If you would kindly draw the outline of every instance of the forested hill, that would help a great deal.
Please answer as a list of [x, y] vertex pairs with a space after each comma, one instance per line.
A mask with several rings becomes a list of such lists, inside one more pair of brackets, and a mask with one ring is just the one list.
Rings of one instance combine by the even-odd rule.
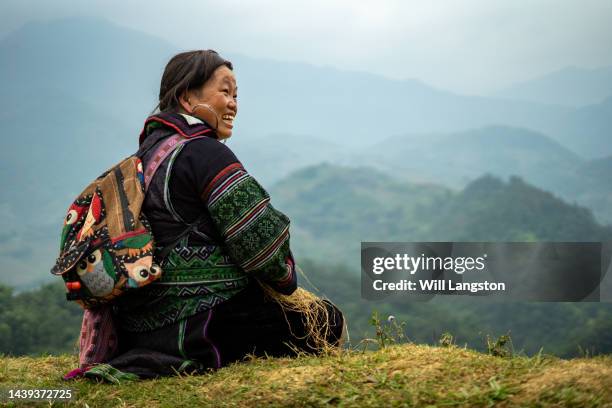
[[[327, 164], [303, 169], [277, 184], [271, 191], [272, 203], [290, 216], [292, 221], [292, 246], [298, 261], [315, 286], [341, 306], [351, 323], [353, 339], [358, 340], [368, 335], [368, 318], [374, 308], [385, 314], [394, 314], [407, 321], [410, 338], [418, 342], [435, 342], [440, 333], [447, 330], [471, 347], [481, 348], [483, 333], [501, 334], [511, 330], [515, 346], [533, 354], [543, 347], [546, 351], [567, 356], [577, 355], [578, 346], [599, 352], [612, 352], [608, 334], [612, 315], [612, 304], [510, 304], [490, 305], [474, 302], [460, 305], [443, 303], [377, 304], [360, 300], [360, 241], [574, 241], [612, 240], [611, 228], [598, 225], [588, 210], [565, 202], [516, 178], [506, 181], [490, 176], [483, 176], [457, 192], [435, 185], [418, 185], [396, 180], [378, 171], [364, 167], [340, 167]], [[46, 288], [12, 297], [9, 288], [0, 289], [0, 349], [11, 354], [66, 351], [72, 347], [77, 336], [80, 313], [76, 306], [65, 302], [61, 285]], [[309, 287], [305, 278], [300, 283]]]
[[[409, 337], [418, 342], [435, 342], [442, 331], [448, 330], [471, 347], [480, 347], [485, 333], [501, 334], [511, 331], [515, 347], [534, 354], [542, 347], [549, 352], [567, 356], [576, 355], [580, 347], [593, 351], [607, 353], [612, 351], [609, 334], [612, 320], [612, 304], [599, 303], [485, 304], [468, 298], [463, 302], [441, 300], [435, 303], [373, 303], [360, 300], [360, 242], [369, 241], [612, 241], [612, 227], [599, 225], [589, 210], [562, 200], [515, 177], [504, 180], [485, 174], [459, 191], [453, 191], [439, 186], [398, 181], [374, 169], [363, 167], [342, 167], [325, 164], [300, 170], [275, 185], [271, 192], [273, 204], [287, 213], [292, 221], [292, 245], [298, 260], [315, 285], [347, 311], [356, 339], [366, 334], [368, 317], [374, 307], [384, 314], [400, 315], [408, 321]], [[317, 263], [304, 262], [313, 258]]]
[[344, 167], [322, 164], [297, 171], [270, 189], [274, 205], [288, 214], [292, 221], [293, 240], [297, 248], [296, 255], [315, 259], [341, 261], [356, 265], [359, 261], [360, 241], [596, 241], [612, 239], [612, 227], [598, 225], [589, 209], [565, 202], [550, 193], [534, 187], [517, 177], [510, 177], [507, 181], [485, 174], [458, 192], [440, 186], [402, 182], [371, 168], [363, 167]]
[[590, 210], [580, 206], [566, 203], [552, 194], [532, 186], [518, 177], [510, 177], [506, 183], [495, 177], [486, 175], [474, 181], [441, 208], [437, 221], [432, 229], [432, 239], [440, 240], [444, 236], [454, 240], [528, 241], [603, 241], [612, 239], [612, 227], [599, 225], [595, 220]]

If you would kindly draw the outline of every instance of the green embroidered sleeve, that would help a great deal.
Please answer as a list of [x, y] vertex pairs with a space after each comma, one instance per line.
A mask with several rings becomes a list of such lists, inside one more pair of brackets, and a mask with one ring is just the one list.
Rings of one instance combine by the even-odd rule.
[[246, 272], [269, 283], [282, 293], [291, 293], [297, 286], [294, 262], [289, 245], [289, 219], [271, 205], [269, 195], [257, 181], [244, 170], [240, 163], [233, 163], [221, 171], [211, 182], [204, 191], [203, 196], [213, 220], [224, 241], [229, 254], [238, 265]]

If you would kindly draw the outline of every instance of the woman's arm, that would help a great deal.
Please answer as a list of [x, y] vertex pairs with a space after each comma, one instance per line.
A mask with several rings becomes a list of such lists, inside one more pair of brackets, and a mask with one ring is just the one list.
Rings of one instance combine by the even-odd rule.
[[297, 279], [294, 259], [290, 250], [289, 239], [289, 218], [270, 204], [270, 196], [265, 190], [245, 169], [228, 147], [216, 140], [207, 138], [189, 143], [185, 152], [192, 166], [196, 175], [195, 185], [203, 186], [199, 193], [201, 201], [205, 204], [216, 229], [221, 237], [230, 257], [246, 272], [270, 285], [280, 293], [291, 294], [297, 287]]
[[202, 198], [206, 205], [217, 228], [224, 240], [230, 256], [248, 273], [268, 283], [281, 293], [290, 294], [297, 288], [294, 260], [289, 247], [289, 219], [271, 205], [269, 195], [253, 177], [237, 162], [229, 165], [219, 172], [202, 193]]

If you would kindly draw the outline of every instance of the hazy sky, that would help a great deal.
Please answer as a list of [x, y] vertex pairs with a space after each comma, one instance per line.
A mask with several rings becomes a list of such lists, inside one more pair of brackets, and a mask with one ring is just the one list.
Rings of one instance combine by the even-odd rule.
[[103, 17], [120, 24], [165, 38], [182, 49], [199, 48], [212, 48], [224, 53], [237, 53], [280, 60], [301, 61], [347, 69], [369, 71], [395, 78], [417, 78], [435, 86], [464, 93], [485, 93], [571, 65], [589, 68], [612, 65], [612, 0], [369, 0], [317, 0], [303, 1], [237, 0], [211, 1], [200, 0], [142, 1], [112, 0], [98, 1], [76, 0], [2, 0], [0, 7], [0, 34], [4, 35], [29, 20], [84, 15]]

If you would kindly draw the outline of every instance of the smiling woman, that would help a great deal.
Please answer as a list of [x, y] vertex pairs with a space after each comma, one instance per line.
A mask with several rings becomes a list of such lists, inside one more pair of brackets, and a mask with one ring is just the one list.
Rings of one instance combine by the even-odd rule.
[[[315, 352], [339, 345], [344, 323], [342, 313], [332, 304], [297, 287], [296, 264], [289, 245], [289, 219], [271, 205], [269, 195], [245, 169], [230, 149], [222, 141], [232, 136], [235, 118], [238, 112], [237, 84], [232, 65], [212, 50], [184, 52], [173, 57], [167, 65], [161, 80], [158, 110], [145, 121], [137, 155], [142, 158], [147, 190], [142, 210], [150, 223], [156, 245], [155, 258], [163, 271], [160, 279], [114, 301], [112, 311], [86, 310], [81, 336], [81, 368], [67, 377], [84, 375], [109, 380], [121, 378], [148, 378], [184, 372], [197, 372], [226, 365], [251, 353], [258, 355], [291, 355], [298, 351]], [[115, 334], [118, 339], [118, 347], [113, 346]], [[151, 167], [153, 176], [147, 179]]]
[[[199, 118], [209, 124], [213, 125], [218, 139], [225, 139], [231, 137], [233, 126], [233, 121], [237, 113], [237, 89], [236, 80], [231, 62], [222, 59], [216, 52], [210, 50], [182, 53], [177, 55], [169, 62], [163, 75], [160, 90], [160, 101], [158, 107], [161, 112], [173, 111]], [[185, 73], [186, 68], [190, 71]]]
[[[233, 72], [226, 66], [220, 66], [213, 74], [212, 78], [199, 89], [187, 92], [179, 97], [183, 110], [199, 117], [209, 123], [214, 123], [218, 137], [224, 139], [230, 137], [233, 129], [233, 121], [237, 113], [237, 90], [236, 81]], [[198, 113], [197, 110], [205, 109]]]

